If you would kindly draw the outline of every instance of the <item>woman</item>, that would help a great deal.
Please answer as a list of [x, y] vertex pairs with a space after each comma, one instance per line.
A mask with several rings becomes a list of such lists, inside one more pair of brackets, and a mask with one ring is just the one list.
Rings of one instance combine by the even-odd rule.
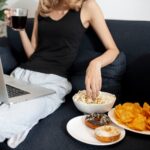
[[[95, 98], [101, 88], [101, 82], [102, 82], [100, 69], [105, 66], [113, 62], [118, 55], [119, 51], [108, 29], [101, 11], [98, 5], [95, 0], [40, 0], [38, 9], [35, 16], [33, 31], [31, 42], [27, 35], [25, 30], [19, 31], [20, 35], [27, 57], [29, 58], [27, 62], [18, 67], [13, 71], [11, 75], [15, 78], [19, 79], [51, 89], [56, 91], [56, 94], [45, 96], [41, 98], [36, 98], [36, 100], [32, 100], [20, 103], [15, 104], [10, 107], [4, 104], [0, 108], [0, 112], [4, 114], [0, 119], [0, 140], [1, 142], [8, 138], [8, 145], [13, 148], [17, 147], [26, 137], [31, 128], [41, 119], [47, 116], [53, 112], [64, 102], [64, 98], [71, 90], [71, 86], [67, 79], [67, 72], [69, 68], [72, 64], [75, 59], [80, 42], [83, 35], [86, 30], [91, 25], [95, 31], [100, 39], [103, 43], [107, 51], [102, 55], [94, 59], [90, 62], [86, 72], [86, 76], [85, 80], [86, 90], [89, 97]], [[6, 16], [9, 17], [11, 12], [5, 11]], [[2, 127], [3, 123], [7, 126]]]

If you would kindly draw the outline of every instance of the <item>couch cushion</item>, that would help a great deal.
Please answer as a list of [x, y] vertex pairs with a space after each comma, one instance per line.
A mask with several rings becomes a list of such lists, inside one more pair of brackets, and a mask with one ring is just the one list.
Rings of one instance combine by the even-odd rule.
[[17, 65], [17, 63], [14, 57], [14, 55], [13, 55], [11, 50], [9, 46], [8, 47], [8, 43], [7, 38], [0, 38], [0, 43], [2, 43], [0, 47], [0, 57], [2, 62], [3, 68], [3, 70], [5, 74], [9, 74]]
[[150, 52], [150, 21], [133, 21], [113, 20], [108, 20], [107, 22], [110, 30], [120, 50], [121, 50], [125, 53], [127, 61], [127, 65], [126, 72], [123, 79], [122, 86], [123, 90], [122, 91], [122, 98], [126, 100], [139, 101], [143, 102], [145, 100], [149, 99], [150, 95], [149, 89], [150, 81]]

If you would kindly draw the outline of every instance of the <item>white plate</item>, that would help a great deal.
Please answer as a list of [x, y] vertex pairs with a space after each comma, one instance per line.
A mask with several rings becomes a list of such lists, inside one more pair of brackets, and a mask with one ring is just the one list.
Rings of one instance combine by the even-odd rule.
[[121, 133], [121, 134], [120, 138], [116, 141], [108, 143], [104, 143], [97, 140], [94, 135], [94, 130], [87, 127], [84, 123], [84, 121], [85, 115], [81, 116], [80, 116], [73, 118], [68, 122], [66, 127], [68, 132], [71, 136], [77, 140], [78, 140], [84, 143], [94, 145], [111, 145], [116, 143], [122, 140], [125, 136], [125, 130], [121, 128], [120, 127]]
[[120, 123], [116, 120], [114, 112], [114, 108], [108, 112], [108, 116], [109, 116], [112, 122], [121, 127], [127, 130], [137, 133], [141, 134], [150, 135], [150, 131], [140, 131], [132, 129]]

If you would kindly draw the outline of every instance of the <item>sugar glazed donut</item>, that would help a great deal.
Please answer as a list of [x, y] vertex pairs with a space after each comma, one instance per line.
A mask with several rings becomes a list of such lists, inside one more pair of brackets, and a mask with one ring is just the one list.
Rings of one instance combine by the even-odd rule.
[[120, 129], [116, 127], [111, 125], [104, 125], [106, 126], [102, 126], [95, 129], [95, 133], [96, 139], [100, 141], [101, 142], [113, 142], [119, 139], [119, 138], [121, 134], [120, 130], [118, 130]]
[[93, 129], [94, 129], [101, 126], [110, 124], [111, 122], [110, 118], [105, 114], [97, 113], [92, 113], [94, 114], [90, 114], [85, 117], [85, 124], [89, 127]]

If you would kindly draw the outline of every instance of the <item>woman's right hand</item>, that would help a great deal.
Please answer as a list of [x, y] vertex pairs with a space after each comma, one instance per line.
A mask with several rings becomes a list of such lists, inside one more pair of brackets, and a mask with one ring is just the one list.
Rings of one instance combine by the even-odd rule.
[[11, 27], [11, 14], [10, 9], [5, 9], [4, 12], [5, 18], [4, 19], [6, 23], [6, 25]]

